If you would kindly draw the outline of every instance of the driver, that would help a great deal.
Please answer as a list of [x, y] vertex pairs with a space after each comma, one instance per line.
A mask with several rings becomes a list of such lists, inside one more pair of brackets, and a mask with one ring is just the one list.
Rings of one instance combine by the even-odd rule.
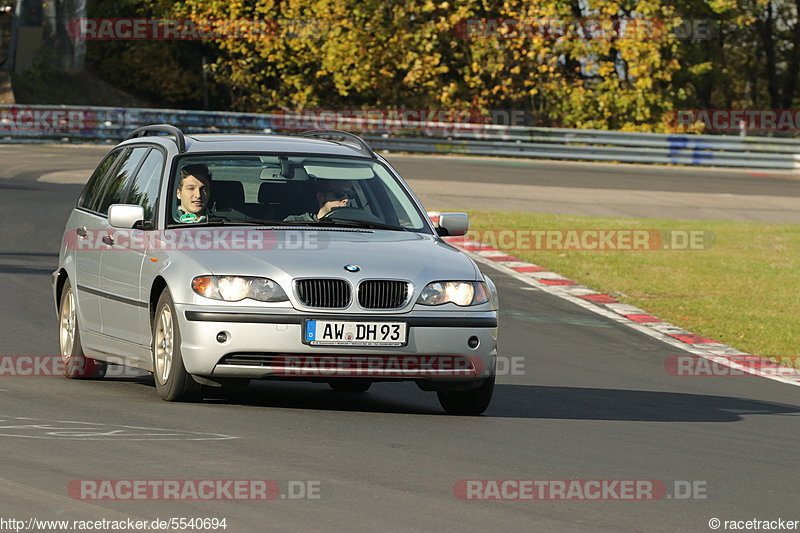
[[355, 192], [348, 180], [332, 180], [318, 179], [316, 182], [317, 191], [316, 196], [319, 208], [315, 213], [309, 212], [298, 215], [291, 215], [285, 218], [284, 221], [292, 222], [309, 221], [316, 221], [326, 216], [336, 209], [347, 207], [350, 205], [350, 200], [355, 197]]
[[190, 223], [207, 222], [207, 209], [211, 188], [211, 173], [205, 164], [191, 164], [181, 168], [176, 193], [179, 204], [177, 208], [177, 219], [183, 223]]

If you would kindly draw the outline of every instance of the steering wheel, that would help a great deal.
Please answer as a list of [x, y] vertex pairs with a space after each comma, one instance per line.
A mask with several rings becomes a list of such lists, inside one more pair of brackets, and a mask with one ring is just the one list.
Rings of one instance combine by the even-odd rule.
[[320, 220], [328, 219], [333, 220], [369, 222], [382, 223], [380, 219], [374, 215], [360, 208], [348, 207], [342, 207], [332, 210], [322, 217]]

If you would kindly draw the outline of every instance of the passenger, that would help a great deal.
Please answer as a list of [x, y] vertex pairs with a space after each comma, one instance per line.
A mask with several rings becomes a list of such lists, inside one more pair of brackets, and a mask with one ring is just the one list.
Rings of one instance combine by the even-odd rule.
[[208, 218], [207, 208], [211, 190], [211, 173], [205, 164], [190, 164], [180, 169], [180, 177], [177, 187], [176, 193], [179, 203], [177, 210], [177, 218], [180, 223], [193, 223], [206, 222]]

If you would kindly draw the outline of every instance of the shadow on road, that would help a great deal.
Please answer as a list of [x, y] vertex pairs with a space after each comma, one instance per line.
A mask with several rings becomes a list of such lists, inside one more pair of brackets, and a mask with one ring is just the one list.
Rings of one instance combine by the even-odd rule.
[[[4, 251], [0, 253], [0, 258], [8, 258], [12, 261], [19, 260], [27, 263], [34, 262], [41, 263], [46, 262], [48, 266], [25, 264], [14, 264], [0, 263], [0, 274], [40, 274], [49, 276], [57, 267], [58, 252], [6, 252]], [[44, 258], [53, 258], [52, 262], [48, 261], [44, 261]]]
[[[250, 406], [257, 407], [335, 411], [410, 414], [440, 414], [441, 410], [413, 401], [427, 394], [435, 402], [435, 394], [419, 391], [415, 385], [409, 383], [397, 384], [376, 384], [366, 393], [345, 393], [332, 391], [326, 384], [302, 382], [286, 382], [262, 380], [253, 382], [248, 386], [235, 386], [224, 389], [207, 389], [201, 404]], [[158, 399], [152, 377], [132, 380], [153, 388], [152, 394]], [[389, 387], [393, 387], [396, 392], [401, 386], [404, 390], [393, 395]]]
[[27, 257], [48, 257], [59, 258], [59, 253], [57, 252], [0, 252], [0, 256]]
[[[497, 385], [491, 406], [482, 417], [487, 418], [508, 418], [672, 422], [736, 422], [748, 415], [800, 415], [800, 407], [772, 402], [732, 397], [679, 393], [612, 389], [510, 385]], [[224, 390], [210, 390], [201, 404], [284, 408], [335, 411], [439, 415], [444, 413], [438, 407], [435, 394], [418, 390], [415, 385], [408, 383], [397, 384], [377, 383], [366, 393], [344, 393], [331, 391], [326, 385], [301, 382], [255, 381], [248, 386]], [[141, 377], [129, 381], [155, 388], [151, 377]], [[158, 399], [153, 389], [154, 400]]]
[[492, 403], [485, 416], [519, 418], [669, 422], [732, 422], [742, 420], [746, 415], [767, 414], [800, 414], [800, 407], [791, 405], [733, 397], [664, 392], [593, 388], [559, 387], [515, 385], [498, 385]]
[[56, 269], [55, 265], [44, 267], [38, 267], [18, 265], [10, 265], [0, 264], [0, 274], [26, 274], [49, 275]]

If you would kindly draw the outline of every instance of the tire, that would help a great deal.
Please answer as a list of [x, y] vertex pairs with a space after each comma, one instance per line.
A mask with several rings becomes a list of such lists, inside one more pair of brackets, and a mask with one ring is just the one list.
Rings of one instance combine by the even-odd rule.
[[186, 371], [181, 354], [181, 338], [173, 302], [167, 288], [159, 297], [153, 322], [151, 349], [153, 360], [153, 372], [156, 389], [160, 397], [167, 401], [195, 401], [201, 398], [202, 385], [194, 380], [192, 376]]
[[360, 379], [343, 379], [329, 382], [329, 386], [336, 392], [356, 393], [364, 393], [371, 387], [372, 383], [371, 381]]
[[68, 279], [62, 289], [61, 300], [59, 304], [59, 344], [63, 367], [64, 376], [71, 379], [99, 379], [105, 376], [107, 366], [105, 362], [95, 360], [84, 355], [80, 339], [80, 330], [77, 315], [76, 297]]
[[484, 380], [478, 388], [460, 391], [450, 391], [452, 392], [441, 391], [437, 392], [438, 397], [440, 404], [446, 413], [453, 415], [477, 416], [484, 412], [488, 407], [492, 399], [495, 381], [495, 376], [493, 375]]

